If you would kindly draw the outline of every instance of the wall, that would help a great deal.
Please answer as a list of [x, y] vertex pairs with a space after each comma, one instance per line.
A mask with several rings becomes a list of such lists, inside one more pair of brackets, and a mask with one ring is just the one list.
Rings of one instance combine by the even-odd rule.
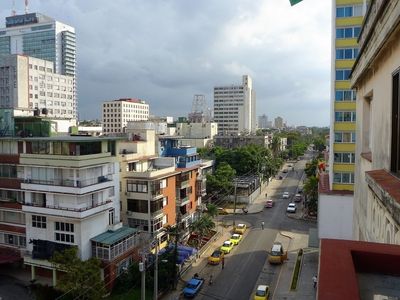
[[348, 240], [352, 239], [353, 213], [353, 197], [350, 195], [336, 195], [320, 194], [318, 202], [318, 230], [319, 238], [347, 239]]

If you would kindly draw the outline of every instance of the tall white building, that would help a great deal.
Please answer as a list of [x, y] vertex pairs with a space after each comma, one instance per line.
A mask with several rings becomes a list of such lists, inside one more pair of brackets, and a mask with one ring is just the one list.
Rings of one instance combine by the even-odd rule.
[[[75, 82], [76, 66], [76, 45], [75, 28], [57, 21], [47, 16], [37, 13], [26, 14], [6, 17], [6, 27], [0, 30], [0, 55], [7, 54], [19, 54], [37, 58], [51, 62], [46, 64], [44, 71], [51, 68], [53, 74], [59, 74], [71, 77], [73, 84], [73, 90], [72, 102], [73, 106], [64, 110], [68, 116], [68, 110], [72, 110], [73, 119], [77, 119], [77, 106]], [[65, 108], [58, 108], [60, 115]], [[34, 69], [28, 71], [36, 71]]]
[[236, 85], [220, 86], [214, 87], [214, 120], [218, 125], [218, 134], [223, 135], [240, 134], [254, 132], [256, 129], [256, 117], [255, 113], [256, 105], [256, 99], [255, 92], [253, 89], [252, 80], [249, 75], [243, 75], [243, 81], [241, 85]]
[[258, 128], [260, 129], [264, 129], [268, 128], [268, 119], [267, 115], [263, 114], [264, 115], [258, 116]]
[[75, 86], [73, 77], [62, 75], [55, 73], [54, 66], [52, 62], [32, 57], [20, 55], [4, 55], [0, 57], [0, 87], [0, 108], [4, 108], [38, 110], [50, 118], [65, 119], [75, 119]]
[[128, 121], [133, 121], [148, 120], [149, 116], [149, 105], [145, 103], [145, 101], [138, 99], [133, 99], [121, 99], [103, 102], [102, 116], [103, 124], [103, 134], [110, 134], [121, 133], [125, 132], [125, 130]]

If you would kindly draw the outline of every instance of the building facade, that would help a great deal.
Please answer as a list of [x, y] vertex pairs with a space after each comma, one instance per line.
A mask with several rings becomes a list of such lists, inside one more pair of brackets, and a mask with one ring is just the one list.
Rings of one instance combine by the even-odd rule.
[[253, 88], [252, 79], [249, 75], [244, 75], [242, 79], [242, 85], [236, 85], [220, 86], [214, 87], [214, 120], [218, 125], [218, 134], [223, 135], [233, 135], [250, 133], [256, 131], [256, 99], [255, 92]]
[[400, 44], [399, 40], [400, 32], [400, 2], [394, 1], [371, 1], [359, 39], [360, 49], [360, 54], [354, 66], [351, 77], [352, 87], [357, 90], [357, 132], [355, 158], [356, 168], [354, 202], [354, 222], [353, 233], [356, 240], [393, 244], [400, 244], [400, 182], [399, 178], [400, 170], [400, 149], [399, 144], [400, 122], [398, 117], [400, 110]]
[[62, 75], [55, 73], [53, 62], [31, 57], [19, 55], [5, 55], [0, 57], [0, 73], [2, 80], [0, 80], [0, 108], [6, 108], [19, 109], [32, 111], [36, 110], [36, 115], [43, 115], [50, 118], [70, 120], [75, 118], [75, 110], [76, 104], [75, 93], [75, 83], [73, 77]]
[[274, 127], [278, 129], [280, 129], [284, 128], [284, 125], [283, 118], [278, 116], [278, 118], [277, 116], [274, 120]]
[[268, 125], [269, 124], [267, 115], [264, 114], [258, 117], [258, 122], [257, 127], [260, 129], [265, 129], [269, 128]]
[[359, 52], [359, 47], [357, 42], [361, 29], [365, 9], [364, 4], [364, 0], [333, 0], [332, 35], [331, 92], [330, 156], [329, 169], [330, 188], [335, 191], [340, 190], [354, 191], [354, 162], [356, 135], [356, 91], [351, 88], [349, 75]]
[[115, 134], [122, 133], [126, 132], [126, 129], [128, 121], [133, 121], [148, 120], [149, 116], [149, 106], [144, 100], [128, 98], [127, 98], [103, 102], [102, 109], [103, 131], [104, 134]]

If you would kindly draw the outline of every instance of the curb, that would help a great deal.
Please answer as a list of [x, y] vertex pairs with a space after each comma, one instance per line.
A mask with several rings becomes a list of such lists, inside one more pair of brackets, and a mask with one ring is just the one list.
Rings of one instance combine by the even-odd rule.
[[283, 232], [279, 231], [279, 234], [287, 238], [292, 239], [294, 238], [290, 236], [282, 233]]

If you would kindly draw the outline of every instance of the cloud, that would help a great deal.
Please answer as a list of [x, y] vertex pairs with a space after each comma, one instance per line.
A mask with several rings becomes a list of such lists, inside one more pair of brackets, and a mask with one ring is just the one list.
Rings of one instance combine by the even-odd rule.
[[[272, 119], [280, 114], [289, 124], [306, 125], [329, 125], [330, 45], [331, 1], [305, 0], [292, 8], [287, 0], [220, 0], [216, 1], [158, 0], [147, 1], [131, 0], [84, 0], [31, 0], [30, 11], [37, 11], [74, 26], [77, 32], [78, 82], [79, 112], [81, 118], [100, 118], [100, 105], [102, 101], [122, 97], [133, 97], [142, 98], [149, 102], [152, 114], [180, 116], [189, 114], [194, 94], [204, 94], [211, 106], [214, 86], [224, 84], [239, 84], [243, 74], [251, 74], [257, 95], [257, 116], [265, 113]], [[1, 20], [7, 14], [2, 11]], [[23, 7], [17, 7], [20, 13]]]

